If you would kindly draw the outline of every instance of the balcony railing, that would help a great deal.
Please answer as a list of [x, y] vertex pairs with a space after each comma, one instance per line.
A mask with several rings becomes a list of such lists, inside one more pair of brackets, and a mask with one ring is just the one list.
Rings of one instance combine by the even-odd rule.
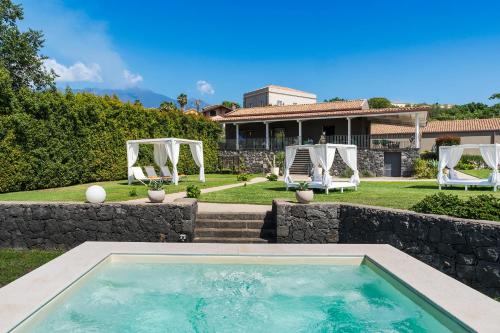
[[[351, 135], [351, 143], [362, 149], [377, 149], [381, 150], [402, 149], [414, 148], [415, 144], [413, 136], [398, 134], [392, 135]], [[310, 144], [316, 143], [312, 139], [304, 138], [301, 141], [299, 137], [286, 137], [282, 138], [269, 138], [269, 149], [273, 151], [283, 151], [287, 145]], [[240, 150], [266, 150], [266, 138], [240, 138], [238, 145]], [[327, 143], [342, 144], [348, 144], [348, 135], [333, 135], [331, 136], [326, 136]], [[237, 150], [235, 139], [226, 139], [219, 142], [219, 150]]]

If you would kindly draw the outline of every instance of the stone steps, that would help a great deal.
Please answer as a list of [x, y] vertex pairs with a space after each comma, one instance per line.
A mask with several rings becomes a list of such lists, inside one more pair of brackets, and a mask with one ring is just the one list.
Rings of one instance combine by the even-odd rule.
[[193, 242], [234, 243], [260, 243], [275, 242], [276, 236], [276, 230], [275, 223], [271, 217], [271, 212], [265, 213], [199, 213], [197, 216]]
[[299, 150], [296, 154], [294, 161], [290, 169], [290, 173], [293, 174], [304, 174], [308, 175], [309, 173], [309, 167], [311, 162], [310, 159], [309, 152], [306, 150]]

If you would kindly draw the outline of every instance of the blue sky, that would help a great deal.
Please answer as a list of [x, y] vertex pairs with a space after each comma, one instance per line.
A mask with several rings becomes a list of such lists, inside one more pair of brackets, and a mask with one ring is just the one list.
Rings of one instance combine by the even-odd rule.
[[22, 25], [45, 31], [46, 40], [44, 53], [51, 58], [47, 65], [61, 73], [59, 85], [77, 87], [106, 87], [119, 88], [137, 86], [174, 97], [182, 92], [215, 104], [225, 99], [241, 101], [243, 92], [269, 84], [282, 85], [316, 93], [319, 100], [337, 96], [347, 98], [367, 98], [375, 96], [385, 96], [393, 100], [415, 102], [463, 103], [471, 101], [487, 101], [487, 97], [500, 90], [500, 1], [307, 1], [172, 1], [84, 0], [22, 0], [26, 17]]

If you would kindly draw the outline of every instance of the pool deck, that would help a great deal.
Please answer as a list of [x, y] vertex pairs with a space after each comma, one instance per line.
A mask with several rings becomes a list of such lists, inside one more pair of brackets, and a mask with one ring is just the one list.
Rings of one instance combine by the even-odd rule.
[[477, 332], [497, 332], [500, 325], [500, 303], [490, 298], [404, 253], [388, 245], [328, 244], [215, 244], [171, 243], [138, 243], [116, 242], [87, 242], [79, 246], [0, 289], [0, 332], [9, 331], [72, 284], [102, 261], [114, 254], [131, 254], [138, 255], [153, 254], [176, 255], [249, 256], [318, 256], [347, 257], [352, 256], [367, 257], [424, 297]]

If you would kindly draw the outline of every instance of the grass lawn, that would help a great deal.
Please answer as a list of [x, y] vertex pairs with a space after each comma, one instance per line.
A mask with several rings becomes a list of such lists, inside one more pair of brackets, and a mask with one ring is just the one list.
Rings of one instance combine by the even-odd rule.
[[488, 178], [492, 171], [489, 169], [480, 169], [478, 170], [459, 170], [460, 172], [476, 177], [481, 179], [485, 179]]
[[[100, 185], [106, 190], [107, 196], [106, 201], [122, 201], [147, 197], [147, 188], [143, 185], [139, 183], [129, 186], [126, 179], [117, 181], [99, 182], [88, 184], [83, 184], [65, 187], [39, 190], [18, 192], [4, 193], [0, 194], [0, 201], [72, 201], [81, 202], [85, 201], [85, 191], [91, 185]], [[236, 175], [228, 174], [206, 174], [206, 183], [199, 182], [198, 175], [189, 175], [181, 180], [177, 186], [173, 185], [165, 185], [166, 194], [184, 191], [189, 184], [195, 184], [202, 188], [220, 186], [237, 182]], [[129, 196], [132, 189], [136, 190], [137, 196]]]
[[[329, 193], [327, 196], [323, 191], [315, 192], [315, 201], [322, 202], [332, 201], [353, 203], [387, 207], [407, 209], [427, 195], [438, 193], [438, 188], [435, 182], [424, 181], [400, 182], [383, 182], [367, 181], [362, 183], [357, 191], [346, 189], [343, 194], [337, 190]], [[293, 190], [286, 191], [284, 183], [280, 180], [275, 182], [265, 182], [217, 192], [203, 194], [199, 200], [209, 202], [232, 203], [263, 204], [271, 204], [273, 199], [281, 198], [291, 200], [295, 200], [295, 194]], [[463, 197], [480, 194], [492, 194], [500, 198], [500, 192], [495, 192], [482, 188], [469, 188], [469, 191], [464, 191], [463, 187], [456, 187], [442, 190], [446, 193], [452, 193]]]
[[1, 287], [11, 282], [62, 254], [65, 251], [55, 250], [24, 250], [0, 249], [0, 287]]

